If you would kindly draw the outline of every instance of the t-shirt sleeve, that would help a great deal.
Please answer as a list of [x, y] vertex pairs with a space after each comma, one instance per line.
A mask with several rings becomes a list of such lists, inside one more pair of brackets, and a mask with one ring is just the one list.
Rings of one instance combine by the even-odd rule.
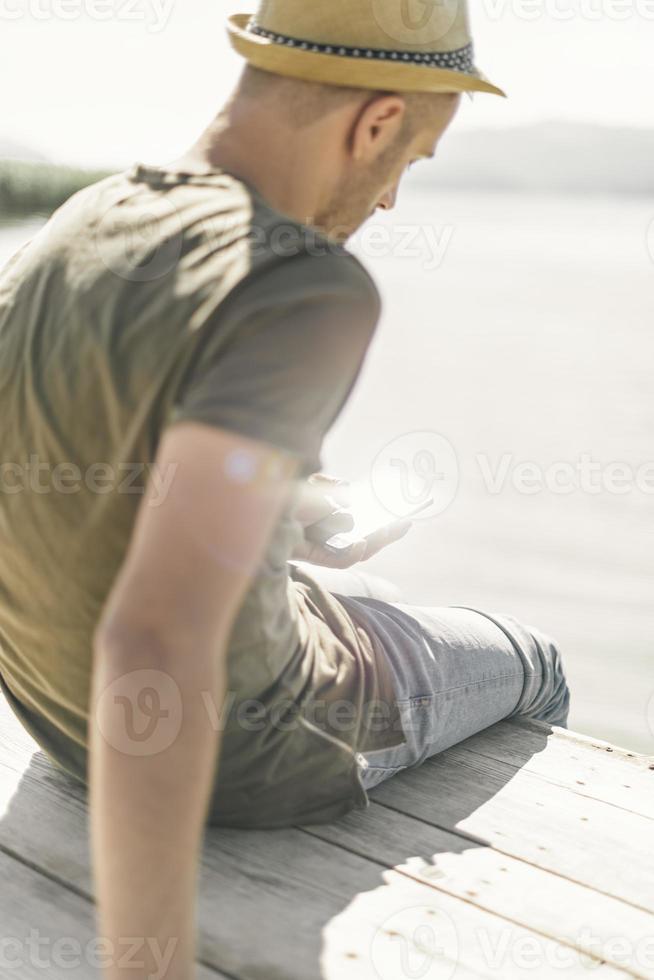
[[287, 259], [242, 283], [218, 311], [174, 410], [174, 421], [195, 421], [241, 433], [300, 458], [303, 475], [321, 470], [321, 443], [344, 406], [359, 375], [380, 315], [379, 293], [363, 267], [349, 253], [315, 255], [302, 255]]

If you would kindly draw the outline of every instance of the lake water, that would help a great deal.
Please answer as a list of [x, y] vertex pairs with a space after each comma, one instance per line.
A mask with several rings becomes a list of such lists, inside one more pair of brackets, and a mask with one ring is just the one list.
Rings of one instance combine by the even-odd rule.
[[35, 234], [43, 224], [42, 220], [38, 218], [30, 218], [17, 222], [7, 223], [0, 218], [0, 265], [1, 267], [21, 245]]
[[[354, 243], [383, 290], [384, 315], [352, 398], [326, 443], [325, 468], [352, 481], [377, 481], [381, 462], [403, 474], [413, 499], [431, 478], [423, 463], [436, 459], [437, 500], [453, 498], [442, 514], [417, 524], [405, 539], [365, 566], [396, 581], [407, 600], [419, 605], [463, 604], [512, 614], [556, 637], [563, 651], [572, 690], [571, 728], [637, 750], [654, 753], [654, 400], [651, 387], [654, 367], [654, 258], [648, 249], [648, 230], [654, 217], [654, 202], [645, 199], [565, 198], [438, 192], [415, 186], [402, 196], [394, 215], [384, 215]], [[37, 225], [0, 228], [0, 261], [4, 260]]]

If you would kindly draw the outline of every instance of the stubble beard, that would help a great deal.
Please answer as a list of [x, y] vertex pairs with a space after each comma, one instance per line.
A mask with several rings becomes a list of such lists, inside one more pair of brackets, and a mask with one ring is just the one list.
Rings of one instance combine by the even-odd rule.
[[313, 224], [331, 239], [341, 244], [345, 244], [375, 212], [384, 190], [389, 184], [389, 178], [393, 174], [404, 149], [404, 139], [402, 133], [394, 144], [377, 160], [374, 167], [342, 180], [325, 207], [316, 214]]
[[353, 187], [352, 182], [348, 181], [336, 189], [331, 199], [321, 212], [317, 214], [314, 222], [317, 228], [331, 240], [344, 245], [365, 222], [374, 208], [369, 187]]

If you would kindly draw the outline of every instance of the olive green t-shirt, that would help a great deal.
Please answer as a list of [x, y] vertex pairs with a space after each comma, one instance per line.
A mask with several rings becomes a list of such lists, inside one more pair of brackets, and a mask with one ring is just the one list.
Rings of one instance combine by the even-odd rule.
[[[53, 760], [84, 782], [93, 630], [125, 554], [144, 487], [163, 477], [153, 466], [162, 431], [181, 420], [191, 420], [243, 434], [281, 449], [298, 459], [302, 478], [321, 469], [321, 442], [344, 405], [358, 377], [379, 318], [379, 293], [363, 266], [347, 250], [272, 209], [251, 186], [224, 172], [196, 176], [137, 165], [74, 196], [0, 274], [0, 678], [15, 710]], [[358, 778], [356, 754], [403, 742], [391, 677], [375, 638], [355, 623], [345, 605], [287, 560], [304, 532], [294, 516], [297, 488], [280, 518], [232, 629], [228, 655], [228, 697], [221, 716], [222, 744], [210, 818], [215, 823], [249, 826], [273, 826], [330, 819], [367, 800]]]

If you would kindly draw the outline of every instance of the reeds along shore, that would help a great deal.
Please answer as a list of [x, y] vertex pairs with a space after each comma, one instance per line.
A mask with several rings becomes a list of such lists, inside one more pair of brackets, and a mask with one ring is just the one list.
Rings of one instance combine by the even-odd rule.
[[45, 216], [49, 215], [60, 206], [73, 194], [108, 175], [106, 171], [92, 171], [37, 162], [26, 162], [0, 159], [0, 220], [40, 214]]

